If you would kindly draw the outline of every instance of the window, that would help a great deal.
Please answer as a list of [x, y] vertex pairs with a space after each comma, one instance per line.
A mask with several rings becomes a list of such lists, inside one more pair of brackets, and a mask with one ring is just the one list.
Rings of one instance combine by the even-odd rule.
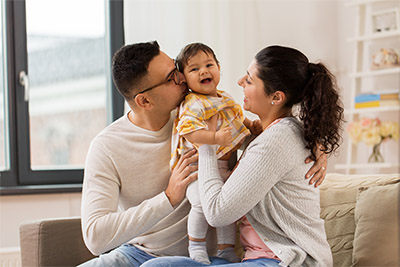
[[[1, 59], [0, 68], [0, 171], [4, 171], [9, 169], [8, 139], [7, 131], [8, 133], [7, 124], [7, 110], [5, 107], [7, 106], [6, 101], [7, 103], [7, 90], [4, 89], [7, 87], [5, 76], [6, 67], [4, 66], [6, 62], [5, 54], [3, 42], [0, 42], [0, 61]], [[3, 19], [0, 22], [0, 36], [4, 36], [3, 26], [4, 24]], [[4, 13], [3, 12], [3, 5], [0, 5], [0, 14]]]
[[123, 45], [123, 0], [56, 0], [21, 0], [17, 1], [1, 0], [1, 30], [2, 34], [1, 51], [0, 81], [2, 86], [0, 93], [0, 172], [1, 193], [14, 191], [12, 189], [30, 188], [57, 185], [57, 188], [64, 188], [66, 184], [79, 189], [83, 176], [83, 168], [88, 147], [94, 136], [109, 123], [123, 114], [124, 102], [113, 85], [110, 71], [112, 54]]

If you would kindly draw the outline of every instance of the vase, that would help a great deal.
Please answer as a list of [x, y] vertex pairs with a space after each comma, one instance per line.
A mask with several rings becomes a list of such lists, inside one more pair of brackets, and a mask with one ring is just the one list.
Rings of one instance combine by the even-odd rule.
[[381, 142], [373, 146], [373, 150], [371, 155], [370, 156], [368, 160], [369, 163], [375, 163], [384, 162], [384, 159], [381, 153], [380, 152], [380, 148]]

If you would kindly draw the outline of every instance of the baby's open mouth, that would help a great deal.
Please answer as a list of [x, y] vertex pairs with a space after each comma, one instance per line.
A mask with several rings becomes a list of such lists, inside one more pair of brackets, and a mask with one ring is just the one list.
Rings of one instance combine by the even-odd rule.
[[206, 83], [210, 83], [212, 81], [211, 78], [207, 78], [202, 80], [201, 81], [202, 84]]

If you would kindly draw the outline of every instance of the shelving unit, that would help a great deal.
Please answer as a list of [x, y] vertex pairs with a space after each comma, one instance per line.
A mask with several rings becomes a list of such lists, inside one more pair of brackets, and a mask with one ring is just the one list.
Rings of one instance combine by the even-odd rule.
[[[379, 83], [382, 79], [398, 79], [393, 86], [400, 93], [400, 67], [396, 67], [380, 69], [371, 69], [371, 47], [384, 43], [390, 44], [391, 48], [395, 48], [400, 49], [400, 25], [397, 19], [397, 28], [378, 32], [373, 32], [373, 27], [372, 14], [386, 10], [396, 10], [398, 16], [400, 12], [400, 1], [370, 0], [353, 0], [345, 4], [357, 9], [356, 26], [356, 32], [354, 37], [348, 39], [348, 41], [353, 43], [353, 66], [352, 73], [348, 74], [351, 79], [351, 89], [350, 93], [351, 101], [351, 105], [345, 109], [345, 113], [346, 119], [349, 123], [353, 121], [358, 120], [362, 117], [390, 116], [399, 120], [400, 106], [384, 106], [369, 108], [355, 108], [355, 97], [361, 93], [367, 93], [363, 90], [367, 79], [373, 80], [373, 83], [379, 84], [373, 89], [377, 91], [394, 88], [384, 88], [388, 84], [380, 86]], [[341, 164], [336, 164], [335, 169], [340, 170], [346, 173], [356, 173], [361, 170], [379, 169], [380, 174], [394, 169], [399, 170], [400, 166], [397, 160], [392, 162], [388, 159], [382, 163], [368, 163], [359, 159], [357, 155], [358, 150], [358, 146], [349, 141], [347, 145], [346, 158], [346, 162]], [[380, 47], [384, 49], [390, 47]]]

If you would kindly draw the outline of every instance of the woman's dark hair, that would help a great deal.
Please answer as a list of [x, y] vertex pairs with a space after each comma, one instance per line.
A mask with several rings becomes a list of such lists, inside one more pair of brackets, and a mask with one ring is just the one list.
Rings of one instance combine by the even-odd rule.
[[114, 55], [112, 61], [112, 75], [114, 83], [121, 94], [126, 100], [130, 99], [135, 93], [141, 89], [139, 87], [142, 79], [148, 72], [148, 67], [153, 58], [160, 54], [160, 47], [156, 40], [152, 42], [140, 43], [122, 46]]
[[202, 43], [192, 43], [187, 45], [181, 50], [176, 59], [177, 66], [180, 72], [183, 72], [183, 67], [187, 64], [189, 59], [194, 56], [200, 51], [204, 52], [204, 53], [212, 55], [217, 64], [219, 64], [219, 62], [213, 50], [208, 46]]
[[277, 91], [282, 91], [286, 96], [286, 107], [291, 108], [296, 104], [300, 104], [300, 112], [299, 117], [302, 121], [304, 126], [304, 136], [306, 143], [306, 148], [311, 150], [312, 158], [315, 159], [315, 154], [314, 149], [318, 147], [326, 154], [333, 152], [337, 149], [341, 140], [340, 131], [341, 133], [343, 118], [343, 108], [341, 103], [335, 78], [325, 66], [323, 63], [309, 63], [308, 58], [298, 50], [292, 48], [279, 46], [270, 46], [261, 50], [255, 57], [257, 63], [258, 73], [258, 77], [263, 81], [265, 93], [270, 95]]

